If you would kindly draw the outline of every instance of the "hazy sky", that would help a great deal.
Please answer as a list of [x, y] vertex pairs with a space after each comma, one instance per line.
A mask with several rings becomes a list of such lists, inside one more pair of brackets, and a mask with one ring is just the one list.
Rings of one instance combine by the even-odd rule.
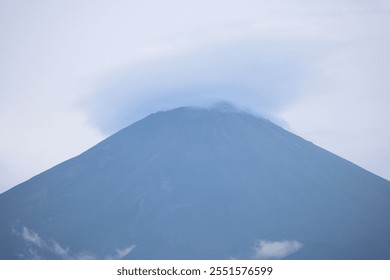
[[185, 105], [197, 105], [220, 99], [230, 100], [268, 117], [295, 133], [383, 177], [390, 179], [390, 78], [390, 0], [268, 0], [245, 0], [131, 1], [6, 1], [0, 0], [0, 192], [1, 192], [85, 150], [119, 129], [155, 111]]

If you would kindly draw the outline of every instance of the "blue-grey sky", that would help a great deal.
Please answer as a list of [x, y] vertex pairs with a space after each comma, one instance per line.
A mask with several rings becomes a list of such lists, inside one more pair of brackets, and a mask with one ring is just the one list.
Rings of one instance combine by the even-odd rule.
[[117, 130], [154, 111], [185, 105], [205, 104], [220, 99], [226, 99], [269, 117], [293, 132], [383, 177], [390, 179], [390, 113], [389, 107], [390, 39], [390, 0], [281, 0], [265, 1], [259, 0], [135, 1], [0, 1], [0, 192], [5, 190], [85, 150]]

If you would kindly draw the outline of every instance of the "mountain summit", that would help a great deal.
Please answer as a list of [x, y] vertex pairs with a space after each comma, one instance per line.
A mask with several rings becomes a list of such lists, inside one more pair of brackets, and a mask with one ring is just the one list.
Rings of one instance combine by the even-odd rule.
[[113, 135], [85, 152], [46, 171], [0, 195], [0, 259], [9, 259], [231, 259], [390, 259], [390, 182], [383, 179], [265, 120], [225, 104], [206, 109], [185, 107], [152, 114]]

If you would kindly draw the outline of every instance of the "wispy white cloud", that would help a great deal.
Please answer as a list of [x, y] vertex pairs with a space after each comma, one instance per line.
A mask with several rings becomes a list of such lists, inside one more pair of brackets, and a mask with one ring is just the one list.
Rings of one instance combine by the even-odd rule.
[[[53, 240], [51, 242], [47, 242], [40, 237], [37, 233], [30, 229], [24, 226], [23, 229], [22, 233], [22, 237], [25, 241], [33, 244], [39, 248], [45, 250], [46, 250], [56, 255], [60, 258], [64, 259], [68, 259], [71, 258], [68, 253], [70, 249], [66, 248], [63, 248], [60, 244]], [[30, 250], [30, 252], [35, 252], [33, 256], [37, 256], [37, 255], [35, 250]]]
[[22, 236], [25, 241], [30, 242], [37, 246], [41, 248], [44, 247], [45, 247], [45, 242], [40, 238], [38, 234], [33, 231], [28, 229], [29, 228], [23, 227], [23, 229]]
[[290, 241], [286, 240], [282, 241], [273, 241], [261, 240], [253, 247], [254, 253], [253, 258], [258, 259], [281, 259], [298, 251], [303, 247], [303, 244], [299, 242], [294, 240]]
[[68, 248], [64, 248], [56, 242], [54, 241], [52, 241], [52, 245], [49, 247], [47, 247], [57, 255], [63, 258], [63, 259], [67, 259], [70, 258], [69, 253], [68, 255], [69, 250]]
[[137, 245], [131, 245], [131, 246], [121, 249], [117, 249], [116, 252], [115, 258], [113, 259], [121, 259], [130, 253], [136, 246]]
[[[27, 227], [23, 226], [22, 234], [20, 234], [24, 241], [34, 245], [36, 249], [28, 247], [29, 256], [26, 258], [35, 259], [40, 259], [44, 258], [38, 254], [37, 249], [45, 251], [55, 255], [60, 259], [75, 259], [84, 260], [107, 259], [121, 259], [130, 253], [137, 245], [132, 245], [119, 249], [115, 249], [115, 254], [102, 257], [88, 251], [83, 251], [79, 253], [71, 254], [69, 248], [65, 248], [58, 243], [57, 241], [53, 240], [47, 241], [42, 238], [35, 232]], [[14, 230], [15, 234], [19, 234], [15, 229]]]
[[106, 256], [102, 259], [107, 259], [118, 260], [123, 258], [133, 251], [136, 246], [137, 245], [131, 245], [121, 249], [117, 249], [115, 250], [115, 254]]

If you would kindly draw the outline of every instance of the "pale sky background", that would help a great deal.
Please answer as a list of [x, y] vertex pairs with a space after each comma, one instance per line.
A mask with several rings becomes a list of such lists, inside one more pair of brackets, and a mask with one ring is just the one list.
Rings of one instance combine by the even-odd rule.
[[155, 111], [186, 105], [198, 105], [220, 99], [229, 100], [272, 119], [292, 132], [385, 178], [390, 179], [390, 57], [390, 0], [257, 0], [135, 1], [36, 1], [0, 0], [0, 193], [63, 161], [79, 154], [119, 129]]

